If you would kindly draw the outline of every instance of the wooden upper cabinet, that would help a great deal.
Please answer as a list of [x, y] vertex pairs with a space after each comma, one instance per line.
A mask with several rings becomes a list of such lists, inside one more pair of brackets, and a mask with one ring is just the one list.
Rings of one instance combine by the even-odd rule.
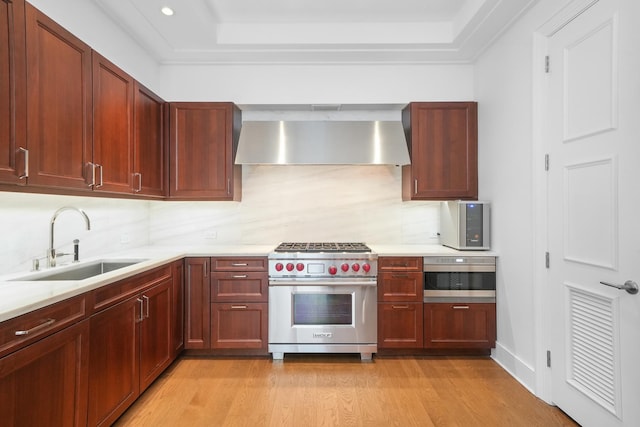
[[26, 65], [25, 61], [24, 0], [14, 0], [9, 2], [0, 0], [0, 182], [14, 184], [27, 181], [19, 178], [25, 174], [25, 165], [27, 144], [26, 135]]
[[29, 143], [29, 185], [70, 188], [89, 189], [88, 183], [90, 178], [87, 166], [93, 157], [92, 136], [92, 77], [91, 48], [31, 5], [26, 4], [26, 53], [28, 74], [27, 81], [27, 139]]
[[170, 179], [169, 194], [170, 198], [198, 200], [240, 200], [241, 192], [241, 166], [233, 165], [241, 121], [241, 111], [232, 103], [180, 102], [169, 104], [170, 114]]
[[165, 123], [164, 116], [164, 101], [144, 86], [135, 82], [134, 101], [135, 105], [134, 114], [134, 156], [133, 181], [133, 192], [142, 195], [164, 197], [166, 193], [165, 174], [166, 167], [165, 163], [164, 128]]
[[409, 104], [402, 112], [402, 118], [410, 151], [411, 165], [403, 166], [402, 176], [403, 200], [424, 200], [477, 199], [478, 191], [477, 164], [477, 102], [421, 102]]
[[134, 79], [98, 53], [94, 51], [93, 56], [93, 157], [91, 169], [92, 181], [95, 173], [95, 183], [94, 188], [101, 191], [128, 193], [133, 191], [132, 181], [133, 161], [133, 139]]

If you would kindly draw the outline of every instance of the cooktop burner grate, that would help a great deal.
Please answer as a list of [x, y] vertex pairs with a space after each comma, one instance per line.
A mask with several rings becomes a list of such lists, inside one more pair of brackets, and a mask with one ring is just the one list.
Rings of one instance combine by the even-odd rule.
[[348, 243], [328, 242], [312, 242], [308, 243], [294, 242], [282, 242], [275, 250], [275, 252], [333, 252], [331, 253], [340, 252], [348, 252], [352, 253], [363, 252], [371, 252], [371, 249], [363, 243], [354, 243], [346, 242]]

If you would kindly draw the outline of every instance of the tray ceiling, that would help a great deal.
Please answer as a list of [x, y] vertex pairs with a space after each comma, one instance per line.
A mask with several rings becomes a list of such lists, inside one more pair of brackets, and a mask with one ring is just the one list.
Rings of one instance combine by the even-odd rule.
[[[537, 0], [187, 0], [92, 0], [161, 63], [292, 64], [320, 63], [341, 64], [374, 63], [404, 64], [408, 63], [471, 62], [508, 26]], [[168, 6], [175, 12], [171, 17], [161, 13], [162, 6]]]

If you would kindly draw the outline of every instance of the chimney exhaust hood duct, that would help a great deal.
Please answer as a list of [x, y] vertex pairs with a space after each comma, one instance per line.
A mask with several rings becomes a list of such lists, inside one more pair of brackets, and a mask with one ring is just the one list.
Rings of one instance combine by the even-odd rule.
[[247, 121], [242, 124], [235, 164], [325, 165], [352, 164], [385, 165], [405, 165], [410, 163], [405, 135], [401, 122], [397, 121]]

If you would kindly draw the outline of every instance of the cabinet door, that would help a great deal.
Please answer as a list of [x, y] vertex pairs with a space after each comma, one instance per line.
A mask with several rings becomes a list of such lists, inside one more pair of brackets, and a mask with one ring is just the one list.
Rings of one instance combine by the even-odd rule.
[[28, 79], [27, 91], [28, 95], [27, 138], [29, 142], [30, 162], [29, 184], [68, 188], [89, 189], [88, 184], [91, 180], [90, 168], [86, 166], [93, 159], [92, 131], [91, 48], [38, 10], [27, 4], [26, 9], [26, 44]]
[[378, 274], [378, 301], [391, 302], [418, 302], [422, 303], [424, 299], [423, 280], [423, 272], [384, 271]]
[[142, 392], [169, 366], [173, 359], [172, 322], [172, 300], [173, 284], [172, 279], [168, 279], [146, 291], [142, 295], [144, 311], [144, 319], [140, 324], [140, 392]]
[[401, 303], [378, 303], [378, 348], [423, 348], [423, 303], [413, 303], [403, 302]]
[[109, 425], [115, 421], [137, 398], [139, 394], [139, 331], [138, 322], [142, 321], [144, 300], [136, 297], [128, 299], [101, 312], [91, 317], [90, 322], [89, 400], [88, 417], [88, 426]]
[[477, 199], [478, 192], [477, 175], [477, 102], [452, 102], [450, 103], [412, 103], [403, 110], [403, 123], [409, 139], [411, 165], [403, 166], [403, 200], [425, 200]]
[[166, 192], [165, 173], [164, 118], [164, 101], [148, 89], [136, 82], [135, 87], [134, 134], [134, 162], [133, 191], [141, 195], [164, 197]]
[[134, 81], [131, 77], [101, 55], [94, 51], [92, 56], [93, 60], [93, 162], [96, 166], [96, 183], [94, 188], [102, 191], [128, 193], [133, 191], [132, 183], [133, 161], [133, 115]]
[[170, 103], [170, 183], [169, 194], [173, 198], [217, 200], [239, 200], [240, 170], [240, 166], [234, 166], [233, 161], [236, 148], [234, 142], [238, 118], [241, 114], [232, 103], [197, 103]]
[[24, 0], [0, 1], [0, 183], [25, 183], [24, 178], [21, 182], [19, 177], [25, 174], [25, 160], [27, 146], [26, 131], [26, 71], [25, 67]]
[[268, 276], [266, 272], [211, 272], [211, 298], [212, 302], [268, 302]]
[[215, 349], [266, 349], [268, 341], [267, 339], [268, 329], [268, 304], [264, 303], [212, 303], [211, 308], [212, 319], [211, 322], [211, 347]]
[[88, 341], [89, 328], [87, 319], [0, 359], [0, 418], [4, 426], [85, 426], [87, 413]]
[[424, 308], [424, 340], [425, 348], [478, 349], [489, 349], [495, 347], [496, 331], [496, 324], [495, 303], [476, 303], [472, 304], [460, 303], [425, 303]]
[[210, 293], [209, 258], [187, 258], [185, 264], [186, 281], [185, 282], [185, 349], [210, 349]]
[[172, 307], [173, 347], [173, 358], [176, 358], [184, 348], [184, 313], [185, 309], [184, 286], [184, 260], [174, 262], [173, 267], [173, 275], [172, 279], [173, 283]]

